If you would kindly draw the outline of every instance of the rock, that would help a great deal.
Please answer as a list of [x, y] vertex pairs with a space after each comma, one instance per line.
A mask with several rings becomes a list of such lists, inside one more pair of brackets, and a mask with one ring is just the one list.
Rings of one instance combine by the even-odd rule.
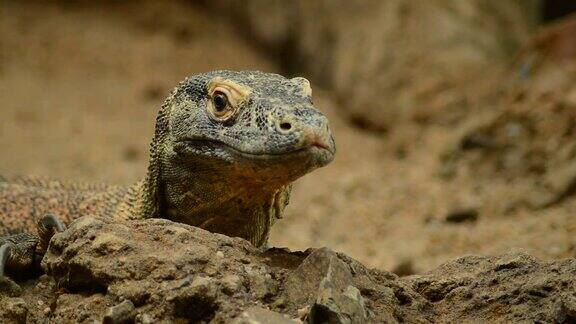
[[[121, 304], [105, 310], [107, 318], [124, 318], [120, 314], [144, 314], [152, 321], [156, 319], [198, 321], [228, 321], [237, 317], [253, 303], [264, 301], [271, 304], [277, 299], [281, 281], [274, 279], [283, 276], [278, 273], [281, 269], [272, 268], [265, 263], [269, 259], [246, 241], [208, 232], [201, 229], [160, 219], [111, 223], [86, 216], [74, 222], [67, 231], [54, 237], [42, 264], [47, 273], [60, 282], [61, 286], [74, 291], [97, 291], [105, 293], [105, 299], [127, 300]], [[278, 260], [285, 258], [293, 262], [301, 257], [284, 252], [274, 258]], [[55, 310], [56, 318], [66, 319], [68, 315]], [[134, 305], [135, 312], [128, 312], [125, 308]], [[139, 315], [139, 319], [143, 321], [145, 315]]]
[[320, 323], [331, 322], [340, 323], [361, 322], [365, 321], [366, 314], [362, 297], [358, 289], [350, 285], [353, 276], [348, 265], [338, 257], [336, 253], [325, 248], [313, 251], [288, 278], [285, 287], [285, 295], [287, 302], [295, 304], [312, 304], [308, 318], [309, 323]]
[[446, 222], [450, 223], [454, 223], [473, 222], [477, 221], [479, 213], [477, 209], [473, 208], [468, 208], [466, 209], [456, 209], [451, 211], [446, 215], [445, 220]]
[[497, 83], [507, 85], [486, 95], [490, 103], [479, 101], [476, 106], [485, 113], [474, 115], [474, 119], [462, 126], [458, 144], [447, 152], [438, 173], [449, 175], [449, 180], [456, 184], [474, 182], [469, 188], [459, 185], [459, 193], [478, 197], [491, 213], [510, 213], [522, 208], [537, 209], [548, 208], [572, 200], [576, 191], [576, 141], [575, 130], [576, 111], [574, 107], [576, 72], [576, 40], [573, 36], [576, 31], [576, 16], [572, 15], [544, 27], [535, 34], [517, 54], [514, 60]]
[[173, 302], [173, 308], [175, 316], [186, 318], [194, 322], [209, 318], [213, 318], [219, 307], [218, 296], [219, 293], [218, 288], [214, 280], [208, 277], [198, 276], [188, 285], [187, 283], [183, 285], [182, 289], [175, 289], [173, 295], [168, 296], [167, 300]]
[[0, 318], [3, 321], [17, 323], [25, 323], [28, 313], [26, 302], [21, 298], [15, 298], [5, 297], [0, 294]]
[[103, 318], [103, 324], [116, 324], [125, 323], [133, 321], [136, 314], [134, 312], [135, 308], [133, 303], [129, 300], [126, 300], [113, 307], [109, 308]]
[[568, 323], [576, 321], [576, 297], [573, 295], [566, 294], [561, 296], [560, 300], [557, 305], [556, 314], [556, 322], [561, 323]]
[[524, 252], [513, 252], [499, 257], [467, 256], [448, 263], [423, 276], [414, 276], [409, 279], [417, 290], [433, 303], [439, 310], [446, 306], [451, 310], [442, 314], [442, 322], [535, 322], [557, 322], [558, 316], [569, 319], [572, 299], [561, 300], [561, 296], [573, 296], [576, 292], [575, 280], [570, 273], [576, 269], [576, 260], [571, 259], [547, 263], [539, 261]]
[[289, 324], [302, 323], [298, 320], [291, 319], [285, 315], [275, 312], [256, 306], [249, 308], [240, 315], [233, 323], [236, 324]]
[[0, 280], [0, 295], [6, 295], [12, 297], [16, 297], [21, 295], [22, 291], [21, 287], [11, 279], [8, 277], [1, 277]]
[[[285, 249], [273, 249], [263, 252], [241, 239], [227, 237], [182, 224], [157, 219], [108, 222], [86, 216], [71, 224], [67, 230], [54, 236], [42, 264], [48, 275], [22, 284], [21, 297], [15, 298], [0, 293], [0, 319], [14, 321], [90, 322], [103, 320], [110, 323], [137, 321], [142, 323], [191, 321], [197, 322], [278, 323], [305, 320], [311, 323], [333, 323], [458, 322], [553, 322], [572, 321], [576, 313], [576, 259], [551, 262], [543, 262], [523, 252], [513, 252], [500, 256], [466, 256], [447, 263], [426, 274], [401, 277], [389, 272], [367, 268], [354, 259], [326, 248], [293, 253]], [[224, 257], [217, 257], [217, 251], [222, 251]]]
[[224, 287], [225, 291], [229, 293], [229, 294], [233, 294], [235, 293], [241, 288], [242, 282], [241, 278], [237, 275], [226, 275], [221, 281], [223, 287]]
[[285, 288], [285, 296], [288, 301], [297, 304], [310, 304], [316, 301], [320, 289], [323, 282], [328, 284], [338, 291], [344, 291], [347, 287], [352, 278], [348, 265], [338, 258], [336, 253], [326, 248], [322, 248], [312, 252], [302, 263], [297, 269], [290, 274], [286, 281]]
[[343, 293], [337, 293], [329, 279], [325, 278], [320, 286], [318, 298], [311, 308], [307, 320], [310, 323], [364, 323], [366, 320], [366, 312], [364, 308], [364, 301], [358, 289], [349, 285]]

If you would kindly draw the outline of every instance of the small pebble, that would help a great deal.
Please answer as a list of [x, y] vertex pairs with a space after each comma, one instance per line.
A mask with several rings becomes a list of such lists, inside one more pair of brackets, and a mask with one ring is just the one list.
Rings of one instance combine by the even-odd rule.
[[241, 283], [241, 279], [239, 276], [235, 275], [226, 275], [221, 281], [222, 284], [227, 292], [232, 293], [236, 292], [238, 290]]
[[446, 222], [451, 223], [477, 222], [479, 215], [479, 211], [473, 208], [466, 208], [464, 209], [456, 209], [451, 211], [446, 215], [445, 220]]
[[107, 324], [124, 323], [133, 320], [136, 314], [134, 312], [135, 308], [133, 304], [130, 300], [126, 300], [121, 303], [115, 306], [109, 308], [104, 316], [103, 320], [103, 324]]
[[298, 317], [303, 320], [309, 313], [310, 311], [310, 306], [305, 306], [305, 307], [298, 309], [297, 312]]
[[154, 322], [151, 316], [147, 314], [143, 314], [141, 317], [141, 323], [146, 324], [150, 324]]

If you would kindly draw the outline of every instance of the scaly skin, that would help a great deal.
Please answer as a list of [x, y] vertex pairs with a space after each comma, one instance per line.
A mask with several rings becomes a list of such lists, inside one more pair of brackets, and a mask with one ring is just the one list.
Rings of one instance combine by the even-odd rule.
[[5, 243], [8, 269], [26, 268], [40, 260], [54, 231], [62, 228], [54, 225], [53, 218], [38, 220], [48, 214], [54, 214], [64, 225], [85, 214], [110, 219], [132, 219], [160, 217], [204, 228], [211, 231], [244, 238], [260, 248], [266, 244], [271, 226], [282, 215], [290, 194], [291, 182], [314, 169], [328, 164], [334, 157], [335, 145], [325, 117], [312, 105], [310, 84], [303, 78], [288, 79], [278, 75], [252, 71], [215, 71], [188, 78], [180, 83], [162, 105], [157, 117], [155, 133], [151, 145], [149, 167], [145, 179], [131, 186], [119, 186], [76, 184], [29, 178], [8, 179], [0, 178], [0, 247]]

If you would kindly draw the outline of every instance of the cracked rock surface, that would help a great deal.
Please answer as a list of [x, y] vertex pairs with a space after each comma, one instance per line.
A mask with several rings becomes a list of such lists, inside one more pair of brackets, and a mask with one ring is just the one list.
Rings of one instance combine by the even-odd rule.
[[389, 272], [367, 268], [349, 257], [326, 248], [295, 252], [275, 248], [262, 252], [241, 239], [231, 238], [186, 225], [155, 219], [112, 223], [85, 216], [73, 223], [68, 230], [54, 237], [41, 265], [47, 273], [37, 279], [21, 282], [22, 289], [10, 289], [6, 283], [0, 291], [0, 317], [10, 322], [91, 322], [95, 320], [107, 323], [152, 323], [160, 320], [182, 322], [286, 323], [306, 321], [312, 323], [414, 322], [511, 321], [569, 322], [576, 319], [576, 260], [569, 259], [553, 262], [542, 262], [523, 252], [513, 252], [497, 257], [466, 256], [445, 264], [426, 274], [401, 277]]

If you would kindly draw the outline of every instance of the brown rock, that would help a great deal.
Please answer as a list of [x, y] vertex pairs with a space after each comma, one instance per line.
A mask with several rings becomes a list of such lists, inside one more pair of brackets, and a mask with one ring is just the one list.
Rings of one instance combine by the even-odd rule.
[[[86, 217], [75, 222], [64, 232], [55, 235], [42, 264], [48, 275], [39, 279], [38, 283], [25, 283], [20, 298], [12, 298], [0, 293], [1, 319], [42, 321], [48, 318], [56, 322], [79, 322], [105, 319], [109, 322], [124, 322], [133, 320], [145, 323], [160, 321], [229, 322], [289, 322], [293, 319], [303, 319], [311, 323], [414, 322], [514, 322], [523, 321], [558, 322], [575, 320], [576, 310], [576, 280], [573, 275], [576, 270], [576, 259], [551, 262], [542, 262], [522, 252], [514, 252], [498, 257], [467, 256], [445, 264], [428, 274], [399, 277], [391, 273], [367, 268], [353, 259], [325, 248], [295, 253], [282, 249], [263, 252], [250, 246], [246, 241], [208, 232], [197, 228], [164, 220], [147, 220], [112, 222]], [[219, 250], [225, 257], [216, 256]]]
[[242, 313], [233, 323], [236, 324], [254, 324], [258, 323], [265, 324], [290, 324], [301, 323], [301, 321], [291, 319], [285, 315], [275, 312], [256, 306], [251, 307]]

